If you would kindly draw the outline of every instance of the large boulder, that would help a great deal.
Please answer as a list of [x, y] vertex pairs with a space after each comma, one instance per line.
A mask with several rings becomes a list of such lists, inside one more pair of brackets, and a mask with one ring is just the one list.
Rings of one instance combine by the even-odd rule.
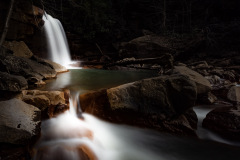
[[[31, 1], [23, 0], [19, 0], [14, 2], [13, 10], [12, 13], [11, 17], [9, 21], [9, 25], [7, 34], [6, 39], [11, 40], [18, 40], [23, 39], [29, 35], [33, 35], [37, 28], [38, 27], [42, 27], [43, 23], [42, 17], [44, 12], [43, 10], [37, 7], [33, 6]], [[9, 9], [9, 4], [10, 4], [8, 0], [1, 0], [0, 3], [0, 8], [2, 17], [6, 17]], [[4, 18], [0, 18], [0, 33], [2, 33], [6, 19]]]
[[28, 83], [35, 83], [40, 81], [43, 79], [47, 79], [56, 77], [56, 72], [54, 69], [47, 65], [44, 65], [33, 60], [21, 57], [19, 57], [12, 55], [7, 55], [5, 56], [0, 56], [0, 66], [1, 66], [0, 70], [4, 72], [9, 72], [10, 74], [19, 75], [25, 77], [28, 81]]
[[209, 81], [204, 77], [200, 74], [192, 70], [187, 67], [183, 66], [175, 66], [173, 70], [174, 75], [175, 74], [179, 74], [184, 75], [188, 77], [189, 77], [189, 79], [196, 83], [197, 89], [197, 94], [200, 95], [198, 94], [203, 94], [208, 93], [211, 89], [211, 85]]
[[50, 60], [45, 59], [41, 58], [38, 58], [40, 57], [34, 55], [34, 56], [31, 57], [31, 59], [41, 64], [48, 66], [53, 69], [58, 73], [67, 72], [68, 70], [68, 69], [60, 64], [57, 63]]
[[146, 79], [139, 81], [122, 85], [117, 87], [84, 94], [80, 96], [80, 101], [82, 110], [95, 115], [101, 118], [116, 122], [148, 127], [171, 132], [176, 132], [179, 134], [193, 134], [193, 129], [190, 124], [190, 120], [195, 118], [186, 118], [188, 114], [184, 114], [195, 104], [196, 96], [196, 84], [183, 75], [173, 75], [171, 76], [163, 76], [154, 78]]
[[16, 99], [10, 99], [12, 100], [5, 101], [1, 101], [0, 104], [0, 117], [2, 117], [0, 120], [0, 142], [4, 143], [21, 144], [27, 144], [32, 137], [40, 134], [40, 114], [41, 114], [39, 109], [20, 100]]
[[28, 88], [28, 84], [25, 78], [21, 76], [11, 75], [5, 72], [0, 72], [0, 91], [5, 91], [18, 92], [20, 91]]
[[234, 86], [232, 86], [229, 90], [227, 94], [227, 98], [231, 101], [235, 102], [240, 103], [240, 86], [238, 85]]
[[206, 117], [203, 121], [202, 126], [217, 133], [222, 136], [229, 139], [236, 140], [240, 141], [240, 106], [236, 105], [238, 106], [230, 107], [223, 107], [217, 108], [208, 113]]
[[172, 53], [176, 52], [172, 49], [170, 44], [166, 38], [153, 35], [148, 35], [140, 37], [139, 37], [130, 41], [126, 43], [123, 43], [121, 47], [120, 48], [120, 57], [125, 58], [135, 57], [136, 58], [147, 58], [158, 57], [167, 53]]
[[16, 41], [5, 41], [4, 43], [4, 47], [5, 47], [10, 50], [14, 52], [12, 53], [16, 56], [28, 58], [30, 58], [34, 55], [33, 54], [28, 47], [23, 41], [18, 42]]

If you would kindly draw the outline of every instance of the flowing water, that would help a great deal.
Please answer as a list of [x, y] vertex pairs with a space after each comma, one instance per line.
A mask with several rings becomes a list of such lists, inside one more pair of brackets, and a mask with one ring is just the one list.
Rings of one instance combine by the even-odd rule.
[[[70, 110], [62, 114], [57, 117], [43, 122], [41, 132], [41, 137], [35, 148], [35, 153], [34, 160], [120, 160], [210, 160], [217, 159], [222, 160], [237, 159], [240, 151], [239, 147], [206, 141], [173, 136], [160, 133], [154, 131], [137, 128], [124, 125], [118, 125], [102, 121], [91, 115], [83, 113], [81, 118], [78, 118], [81, 111], [78, 99], [79, 95], [89, 91], [105, 88], [113, 87], [121, 84], [138, 80], [145, 78], [154, 76], [154, 73], [144, 72], [130, 72], [95, 70], [70, 70], [70, 72], [58, 75], [57, 79], [49, 81], [41, 90], [59, 90], [63, 88], [67, 88], [71, 90], [72, 95], [70, 99]], [[71, 60], [65, 34], [61, 24], [59, 21], [46, 14], [45, 21], [45, 27], [49, 43], [49, 49], [52, 55], [52, 60], [66, 66], [71, 63]], [[200, 108], [194, 108], [200, 118], [204, 117], [207, 112]], [[207, 132], [199, 130], [200, 133], [205, 133]]]
[[[53, 118], [42, 123], [42, 129], [41, 138], [36, 146], [37, 153], [34, 158], [36, 160], [50, 160], [54, 159], [73, 160], [87, 159], [86, 152], [90, 159], [105, 160], [185, 160], [222, 159], [220, 160], [237, 159], [240, 148], [236, 146], [231, 146], [204, 140], [193, 139], [173, 136], [160, 133], [151, 130], [147, 130], [123, 125], [114, 124], [100, 120], [91, 115], [83, 113], [83, 119], [78, 118], [76, 111], [78, 107], [77, 96], [78, 98], [77, 91], [83, 90], [88, 91], [106, 87], [113, 87], [120, 84], [133, 81], [144, 78], [154, 76], [154, 74], [149, 74], [142, 72], [121, 72], [97, 70], [70, 70], [70, 72], [64, 73], [59, 75], [58, 79], [53, 80], [47, 84], [47, 90], [52, 89], [68, 88], [74, 93], [70, 101], [71, 106], [69, 110], [55, 118]], [[212, 108], [206, 108], [206, 110], [200, 106], [195, 108], [199, 117], [201, 121]], [[200, 138], [207, 139], [212, 139], [211, 136], [203, 137], [205, 133], [209, 134], [210, 132], [205, 131]], [[199, 132], [204, 128], [200, 128]], [[214, 139], [216, 136], [213, 133]]]
[[65, 32], [61, 23], [58, 19], [53, 18], [52, 16], [45, 13], [43, 17], [44, 22], [45, 20], [44, 29], [46, 33], [48, 44], [48, 50], [51, 56], [51, 60], [55, 62], [64, 65], [62, 66], [67, 66], [72, 63], [70, 55], [69, 47], [67, 42], [67, 38], [66, 37]]

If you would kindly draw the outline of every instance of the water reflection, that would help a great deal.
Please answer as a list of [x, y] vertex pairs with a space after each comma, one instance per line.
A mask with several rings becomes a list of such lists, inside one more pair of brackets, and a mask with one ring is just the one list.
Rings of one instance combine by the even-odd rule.
[[126, 83], [135, 81], [140, 80], [146, 78], [157, 76], [158, 75], [154, 72], [134, 71], [111, 71], [107, 70], [87, 69], [71, 69], [70, 72], [59, 74], [57, 79], [47, 81], [46, 85], [38, 89], [45, 90], [59, 90], [63, 88], [67, 88], [74, 92], [79, 91], [83, 93], [90, 90], [95, 90], [103, 88], [108, 88], [120, 85]]

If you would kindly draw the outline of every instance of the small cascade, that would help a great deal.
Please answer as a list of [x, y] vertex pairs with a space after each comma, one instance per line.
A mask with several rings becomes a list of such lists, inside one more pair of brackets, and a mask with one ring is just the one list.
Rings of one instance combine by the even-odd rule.
[[70, 98], [70, 107], [69, 112], [73, 115], [79, 118], [83, 119], [82, 112], [80, 104], [79, 96], [79, 92], [75, 92], [77, 93], [73, 93]]
[[61, 23], [58, 19], [53, 18], [52, 16], [45, 13], [43, 17], [44, 22], [45, 20], [44, 29], [47, 37], [48, 45], [48, 49], [50, 53], [51, 56], [51, 60], [64, 66], [69, 66], [67, 65], [71, 64], [71, 58], [68, 44], [64, 29]]
[[169, 135], [159, 133], [149, 130], [122, 125], [118, 125], [102, 121], [89, 114], [81, 114], [85, 119], [80, 119], [77, 114], [80, 110], [76, 111], [79, 106], [77, 101], [79, 96], [77, 92], [76, 94], [72, 95], [70, 99], [70, 110], [69, 110], [58, 116], [42, 122], [41, 138], [35, 147], [35, 153], [33, 160], [98, 160], [149, 160], [147, 159], [156, 160], [190, 160], [194, 159], [199, 160], [206, 159], [204, 160], [221, 159], [235, 159], [239, 152], [239, 149], [232, 150], [230, 147], [226, 147], [222, 145], [205, 142], [200, 143], [197, 141], [192, 139], [180, 138]]

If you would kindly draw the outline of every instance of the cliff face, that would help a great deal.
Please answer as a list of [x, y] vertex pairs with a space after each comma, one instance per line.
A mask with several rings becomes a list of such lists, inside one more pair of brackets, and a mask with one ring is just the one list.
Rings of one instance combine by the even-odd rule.
[[[34, 34], [36, 30], [36, 28], [40, 27], [44, 24], [43, 20], [42, 22], [43, 10], [32, 5], [31, 1], [21, 0], [19, 0], [14, 2], [14, 6], [10, 21], [7, 35], [6, 40], [18, 40], [23, 39]], [[7, 13], [9, 8], [9, 1], [7, 0], [2, 0], [0, 3], [1, 14], [0, 15], [1, 17], [0, 22], [0, 33], [2, 33], [6, 18]]]
[[[33, 5], [31, 1], [25, 0], [15, 0], [11, 17], [9, 22], [9, 26], [7, 34], [5, 40], [10, 41], [16, 40], [17, 41], [24, 41], [33, 52], [38, 56], [46, 58], [46, 55], [42, 54], [47, 51], [46, 49], [46, 45], [44, 42], [44, 38], [42, 32], [42, 26], [44, 25], [44, 21], [42, 19], [44, 12], [43, 10]], [[6, 20], [8, 11], [10, 6], [10, 1], [8, 0], [1, 0], [0, 3], [0, 37], [2, 34], [4, 29], [4, 25]]]

